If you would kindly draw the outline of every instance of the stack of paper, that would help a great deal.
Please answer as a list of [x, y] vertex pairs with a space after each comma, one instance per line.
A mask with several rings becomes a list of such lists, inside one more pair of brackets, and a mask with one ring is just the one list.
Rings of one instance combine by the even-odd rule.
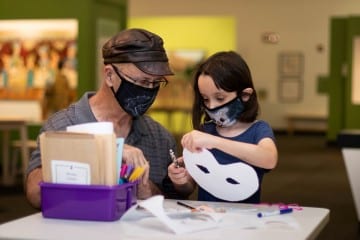
[[113, 130], [113, 126], [111, 122], [97, 122], [71, 126], [67, 128], [67, 131], [45, 132], [40, 135], [40, 147], [42, 159], [42, 165], [43, 177], [45, 182], [62, 183], [85, 184], [116, 185], [118, 178], [118, 172], [119, 165], [117, 161], [116, 144], [116, 138]]

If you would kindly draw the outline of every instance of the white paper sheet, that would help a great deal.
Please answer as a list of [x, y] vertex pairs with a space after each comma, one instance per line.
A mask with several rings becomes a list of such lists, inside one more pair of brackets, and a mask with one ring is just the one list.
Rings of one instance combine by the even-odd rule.
[[259, 181], [256, 173], [254, 169], [248, 165], [241, 162], [223, 165], [218, 163], [212, 154], [208, 150], [204, 149], [201, 152], [193, 153], [184, 148], [183, 153], [184, 163], [189, 173], [198, 184], [200, 186], [213, 195], [218, 198], [229, 201], [240, 201], [246, 199], [256, 192], [259, 187]]
[[[150, 213], [157, 218], [152, 220], [154, 222], [160, 221], [167, 229], [176, 234], [181, 234], [200, 231], [204, 230], [218, 227], [218, 224], [221, 220], [223, 214], [219, 213], [195, 212], [186, 211], [186, 212], [173, 213], [169, 215], [164, 211], [163, 204], [164, 198], [161, 194], [150, 198], [146, 200], [140, 202], [136, 205], [131, 208], [122, 216], [121, 221], [125, 221], [134, 220], [142, 221], [147, 216], [148, 218]], [[143, 212], [146, 210], [139, 210], [138, 207], [139, 206], [147, 210], [149, 212]]]
[[[264, 218], [258, 218], [256, 213], [275, 208], [261, 205], [239, 205], [235, 207], [219, 203], [208, 203], [208, 206], [214, 209], [220, 209], [225, 211], [219, 214], [214, 218], [208, 216], [206, 217], [201, 213], [194, 213], [187, 209], [174, 203], [170, 203], [164, 204], [164, 208], [162, 207], [163, 198], [158, 196], [154, 197], [143, 201], [138, 201], [138, 204], [129, 209], [120, 220], [120, 226], [117, 228], [122, 238], [137, 239], [143, 239], [144, 236], [150, 236], [154, 239], [187, 239], [188, 234], [195, 239], [200, 239], [215, 240], [222, 239], [224, 232], [234, 231], [235, 234], [234, 228], [239, 229], [247, 229], [251, 231], [255, 229], [272, 229], [275, 231], [293, 231], [300, 228], [299, 224], [291, 214], [280, 215]], [[201, 202], [197, 203], [193, 201], [192, 206], [197, 207], [205, 204]], [[239, 235], [234, 235], [232, 239], [238, 239]], [[169, 220], [171, 223], [168, 227]], [[138, 206], [142, 206], [141, 210]], [[153, 212], [157, 213], [154, 216]], [[152, 209], [150, 213], [149, 208]], [[158, 217], [165, 215], [165, 217]]]
[[69, 126], [66, 129], [66, 131], [71, 132], [85, 133], [94, 134], [112, 134], [114, 131], [113, 123], [111, 122], [92, 122], [88, 123], [80, 124]]

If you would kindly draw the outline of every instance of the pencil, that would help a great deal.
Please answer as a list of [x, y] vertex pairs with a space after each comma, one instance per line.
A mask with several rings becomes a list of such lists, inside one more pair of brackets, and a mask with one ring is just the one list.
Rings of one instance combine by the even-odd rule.
[[177, 200], [177, 204], [192, 210], [195, 210], [196, 208], [189, 205], [185, 203], [178, 201]]

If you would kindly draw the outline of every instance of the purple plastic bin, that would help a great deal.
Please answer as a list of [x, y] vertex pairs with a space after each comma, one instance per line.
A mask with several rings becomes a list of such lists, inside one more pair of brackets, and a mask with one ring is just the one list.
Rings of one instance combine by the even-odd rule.
[[102, 221], [114, 221], [119, 219], [130, 207], [136, 203], [136, 182], [132, 183], [126, 183], [119, 185], [112, 186], [98, 185], [82, 185], [62, 184], [46, 183], [40, 183], [41, 193], [41, 207], [43, 217], [50, 218], [85, 220]]

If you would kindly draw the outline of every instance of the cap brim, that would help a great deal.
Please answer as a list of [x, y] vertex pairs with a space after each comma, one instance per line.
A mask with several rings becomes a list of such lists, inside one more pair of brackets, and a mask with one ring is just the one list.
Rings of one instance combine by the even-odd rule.
[[133, 62], [139, 69], [145, 73], [152, 75], [163, 76], [170, 75], [174, 75], [174, 74], [171, 70], [169, 65], [168, 62]]

